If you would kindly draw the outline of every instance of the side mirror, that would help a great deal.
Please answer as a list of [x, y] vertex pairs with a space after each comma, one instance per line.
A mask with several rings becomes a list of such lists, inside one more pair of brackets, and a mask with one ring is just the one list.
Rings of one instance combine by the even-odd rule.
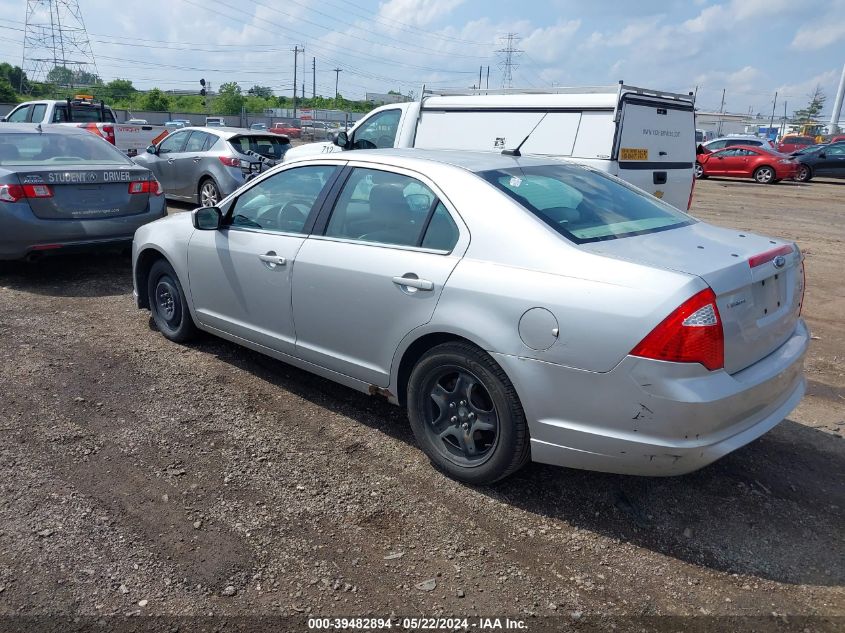
[[337, 135], [333, 141], [334, 144], [344, 149], [346, 149], [349, 142], [348, 134], [344, 131], [340, 131]]
[[195, 229], [212, 231], [220, 228], [222, 221], [222, 214], [219, 208], [215, 207], [203, 207], [192, 211], [192, 223]]
[[826, 158], [826, 152], [823, 151], [819, 153], [819, 158]]
[[155, 145], [150, 145], [146, 148], [146, 152], [150, 154], [157, 155], [158, 151]]

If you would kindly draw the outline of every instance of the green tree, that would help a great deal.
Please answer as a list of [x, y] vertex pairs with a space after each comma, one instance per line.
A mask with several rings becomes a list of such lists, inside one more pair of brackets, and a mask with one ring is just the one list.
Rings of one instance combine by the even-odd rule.
[[18, 95], [12, 85], [6, 77], [0, 77], [0, 102], [7, 103], [17, 103], [18, 99]]
[[265, 86], [255, 85], [247, 91], [247, 95], [251, 96], [260, 97], [267, 99], [273, 99], [273, 92], [271, 87]]
[[137, 101], [137, 108], [142, 110], [155, 111], [161, 112], [170, 110], [171, 103], [170, 98], [157, 88], [153, 88], [141, 96]]
[[73, 71], [65, 66], [56, 66], [47, 73], [47, 82], [60, 86], [67, 86], [71, 84], [73, 80]]
[[17, 92], [19, 90], [25, 93], [30, 92], [30, 83], [26, 75], [20, 67], [11, 65], [5, 62], [0, 63], [0, 78], [5, 78]]
[[809, 95], [810, 99], [808, 104], [805, 108], [794, 111], [794, 117], [798, 123], [807, 124], [816, 122], [823, 109], [826, 97], [820, 85], [817, 85], [812, 94]]
[[213, 101], [213, 110], [215, 114], [232, 115], [236, 115], [240, 114], [244, 103], [244, 97], [240, 86], [234, 82], [228, 82], [221, 85], [218, 94]]
[[115, 79], [102, 86], [98, 96], [111, 103], [119, 101], [128, 101], [133, 99], [137, 95], [137, 90], [133, 85], [131, 80], [125, 79]]

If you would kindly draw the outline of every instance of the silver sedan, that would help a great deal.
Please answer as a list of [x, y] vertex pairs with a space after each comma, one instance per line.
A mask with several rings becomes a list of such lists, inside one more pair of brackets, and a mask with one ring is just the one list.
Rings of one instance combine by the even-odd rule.
[[530, 460], [564, 466], [636, 475], [676, 475], [698, 469], [762, 435], [788, 415], [804, 394], [803, 360], [810, 336], [800, 316], [803, 293], [803, 258], [795, 244], [705, 224], [612, 177], [575, 164], [487, 153], [382, 150], [356, 152], [353, 159], [328, 155], [287, 163], [246, 185], [214, 207], [173, 216], [138, 229], [133, 246], [134, 282], [139, 307], [150, 309], [161, 334], [179, 343], [203, 330], [404, 407], [420, 446], [439, 469], [462, 481], [481, 484], [505, 478]]

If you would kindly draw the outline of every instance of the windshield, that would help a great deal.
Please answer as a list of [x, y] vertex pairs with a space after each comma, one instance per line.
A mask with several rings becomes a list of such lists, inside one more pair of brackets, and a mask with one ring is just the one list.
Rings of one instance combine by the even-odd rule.
[[0, 166], [22, 165], [85, 164], [99, 164], [132, 165], [131, 161], [105, 140], [87, 132], [78, 134], [23, 133], [7, 134], [0, 133]]
[[478, 174], [506, 194], [566, 238], [576, 243], [582, 243], [613, 239], [655, 232], [692, 224], [695, 220], [671, 206], [614, 178], [586, 168], [560, 164], [487, 171]]

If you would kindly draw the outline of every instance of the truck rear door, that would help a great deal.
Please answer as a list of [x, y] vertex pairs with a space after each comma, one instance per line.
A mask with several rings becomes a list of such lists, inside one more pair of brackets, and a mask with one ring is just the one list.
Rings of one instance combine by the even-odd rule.
[[625, 180], [682, 210], [688, 209], [693, 181], [693, 169], [695, 158], [695, 129], [693, 103], [644, 97], [627, 92], [621, 97], [620, 114], [614, 156], [618, 161], [618, 176]]

